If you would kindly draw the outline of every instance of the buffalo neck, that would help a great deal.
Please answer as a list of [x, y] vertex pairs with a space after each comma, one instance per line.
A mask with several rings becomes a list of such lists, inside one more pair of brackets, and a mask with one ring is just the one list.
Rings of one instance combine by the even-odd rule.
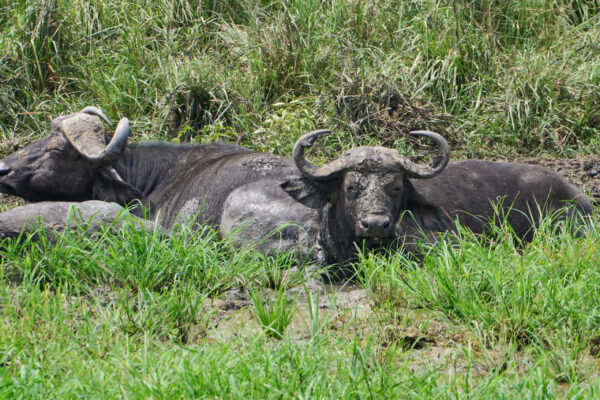
[[146, 198], [150, 197], [153, 193], [169, 183], [175, 176], [188, 169], [193, 164], [204, 164], [229, 154], [251, 151], [236, 145], [220, 143], [191, 145], [182, 145], [158, 143], [149, 143], [128, 146], [120, 160], [113, 167], [125, 182], [136, 189]]
[[321, 244], [325, 251], [328, 263], [343, 263], [351, 260], [354, 253], [354, 244], [357, 238], [352, 234], [353, 229], [342, 222], [344, 219], [342, 207], [334, 203], [327, 203], [320, 211], [321, 230], [320, 233]]

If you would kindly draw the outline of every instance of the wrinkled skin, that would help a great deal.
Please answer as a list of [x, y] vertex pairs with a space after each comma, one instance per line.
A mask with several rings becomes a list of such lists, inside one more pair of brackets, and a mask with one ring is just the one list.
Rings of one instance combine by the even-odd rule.
[[341, 192], [337, 207], [339, 218], [348, 221], [349, 226], [353, 228], [358, 239], [381, 238], [394, 238], [394, 221], [398, 215], [404, 189], [403, 175], [397, 173], [380, 171], [368, 172], [349, 171], [340, 182]]

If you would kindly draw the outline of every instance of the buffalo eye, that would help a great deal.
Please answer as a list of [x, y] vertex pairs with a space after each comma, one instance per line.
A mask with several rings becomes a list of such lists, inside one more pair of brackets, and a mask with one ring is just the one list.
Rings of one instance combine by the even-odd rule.
[[361, 192], [365, 189], [367, 181], [365, 177], [358, 173], [354, 172], [350, 172], [345, 176], [344, 183], [344, 194], [347, 199], [353, 200], [359, 196]]
[[362, 186], [357, 182], [350, 182], [352, 183], [347, 183], [345, 186], [345, 195], [348, 199], [352, 200], [356, 199], [359, 195], [362, 189]]
[[356, 197], [358, 190], [357, 186], [355, 185], [349, 184], [351, 185], [346, 185], [346, 189], [345, 191], [348, 197]]
[[400, 183], [393, 183], [388, 186], [387, 187], [387, 191], [393, 195], [397, 196], [401, 196], [403, 193], [404, 189], [404, 185], [403, 185]]

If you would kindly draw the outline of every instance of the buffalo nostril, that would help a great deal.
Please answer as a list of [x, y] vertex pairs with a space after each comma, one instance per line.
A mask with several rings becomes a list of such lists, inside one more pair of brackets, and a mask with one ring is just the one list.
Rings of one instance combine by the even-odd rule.
[[1, 161], [0, 162], [0, 176], [8, 174], [11, 170], [9, 166], [5, 163]]
[[393, 225], [393, 220], [390, 216], [375, 214], [377, 215], [372, 215], [361, 218], [359, 224], [362, 234], [365, 234], [369, 236], [386, 236], [390, 234], [390, 230]]
[[383, 229], [387, 229], [389, 228], [391, 223], [391, 219], [390, 218], [386, 218], [386, 219], [383, 223]]

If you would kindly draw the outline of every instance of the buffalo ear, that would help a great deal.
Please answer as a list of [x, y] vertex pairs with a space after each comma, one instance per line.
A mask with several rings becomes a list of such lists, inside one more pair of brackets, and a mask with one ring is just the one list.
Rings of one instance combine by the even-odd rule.
[[401, 210], [401, 225], [406, 226], [418, 227], [424, 231], [443, 231], [447, 217], [445, 215], [444, 211], [430, 202], [419, 193], [411, 184], [403, 205], [403, 210]]
[[328, 200], [328, 191], [320, 185], [314, 183], [308, 179], [299, 176], [295, 176], [287, 179], [280, 184], [282, 189], [295, 200], [310, 208], [318, 209], [324, 207]]
[[436, 232], [445, 231], [444, 227], [449, 220], [444, 210], [429, 201], [426, 197], [422, 195], [412, 183], [408, 181], [402, 207], [399, 224], [402, 230], [428, 232]]
[[141, 200], [143, 196], [140, 191], [122, 180], [118, 179], [118, 175], [102, 168], [92, 188], [92, 193], [93, 199], [117, 203], [123, 205], [127, 204], [136, 199]]
[[406, 207], [403, 211], [402, 222], [404, 224], [420, 227], [425, 231], [444, 231], [443, 215], [438, 208], [429, 204], [410, 201], [412, 202], [407, 203]]

